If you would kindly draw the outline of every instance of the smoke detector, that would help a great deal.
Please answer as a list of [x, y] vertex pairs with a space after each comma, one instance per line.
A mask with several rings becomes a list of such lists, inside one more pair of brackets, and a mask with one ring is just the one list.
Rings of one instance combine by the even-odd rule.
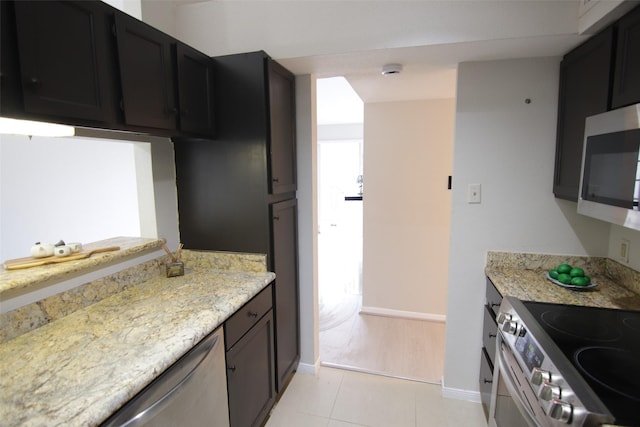
[[402, 65], [393, 63], [395, 64], [387, 64], [382, 67], [381, 75], [385, 76], [391, 76], [400, 74], [402, 70]]

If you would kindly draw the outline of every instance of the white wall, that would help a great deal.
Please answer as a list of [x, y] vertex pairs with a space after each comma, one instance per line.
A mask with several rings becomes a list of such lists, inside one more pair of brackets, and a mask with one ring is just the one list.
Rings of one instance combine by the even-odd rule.
[[[54, 138], [7, 135], [0, 135], [1, 192], [2, 220], [0, 224], [0, 256], [2, 260], [28, 256], [31, 245], [38, 241], [54, 243], [61, 239], [70, 242], [75, 241], [86, 243], [117, 236], [141, 236], [138, 197], [138, 182], [136, 168], [136, 144], [113, 141], [102, 141], [74, 138]], [[153, 210], [153, 189], [149, 199]], [[146, 161], [141, 154], [139, 161], [142, 165]], [[151, 163], [150, 154], [146, 159], [147, 164]], [[156, 212], [150, 212], [153, 219]]]
[[[640, 232], [612, 224], [609, 239], [609, 250], [608, 257], [616, 261], [637, 271], [640, 271]], [[629, 260], [628, 262], [620, 257], [620, 245], [623, 238], [629, 242], [628, 250]]]
[[[458, 76], [455, 137], [448, 296], [445, 374], [444, 379], [445, 395], [455, 394], [456, 390], [477, 391], [482, 329], [482, 305], [485, 288], [484, 270], [487, 250], [494, 250], [599, 256], [607, 256], [610, 225], [577, 214], [575, 203], [555, 199], [552, 193], [559, 72], [559, 57], [468, 63], [459, 64]], [[482, 183], [482, 204], [466, 204], [467, 185], [471, 183]], [[526, 98], [532, 99], [530, 105], [524, 102]]]
[[450, 210], [450, 192], [447, 188], [447, 178], [452, 173], [453, 139], [455, 104], [453, 99], [376, 103], [365, 103], [364, 138], [364, 169], [365, 183], [364, 200], [363, 307], [442, 315], [446, 314], [446, 291], [447, 287]]
[[297, 193], [298, 205], [299, 286], [300, 322], [300, 341], [301, 353], [299, 371], [315, 373], [318, 362], [319, 353], [318, 310], [318, 241], [317, 168], [316, 106], [316, 76], [305, 75], [296, 77], [296, 99], [297, 179], [298, 189]]

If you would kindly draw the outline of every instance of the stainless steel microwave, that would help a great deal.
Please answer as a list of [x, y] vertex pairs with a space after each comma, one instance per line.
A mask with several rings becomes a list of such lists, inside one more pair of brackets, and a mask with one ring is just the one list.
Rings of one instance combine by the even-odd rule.
[[639, 166], [640, 140], [640, 104], [629, 106], [586, 118], [579, 196], [577, 209], [578, 213], [640, 231], [640, 212], [639, 208], [640, 192], [640, 170]]

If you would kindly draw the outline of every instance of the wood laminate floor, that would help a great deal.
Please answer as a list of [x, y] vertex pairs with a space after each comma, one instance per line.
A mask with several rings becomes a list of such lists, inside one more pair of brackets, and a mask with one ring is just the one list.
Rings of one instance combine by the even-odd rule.
[[320, 306], [319, 328], [320, 332], [320, 360], [322, 365], [426, 382], [440, 384], [442, 379], [444, 368], [445, 336], [445, 323], [360, 314], [361, 295], [345, 295], [343, 299], [323, 300]]

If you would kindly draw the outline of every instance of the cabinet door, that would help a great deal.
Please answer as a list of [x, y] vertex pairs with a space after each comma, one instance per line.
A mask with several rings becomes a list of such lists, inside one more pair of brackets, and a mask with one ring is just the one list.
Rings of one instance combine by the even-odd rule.
[[295, 191], [296, 187], [295, 123], [295, 82], [292, 74], [273, 60], [268, 60], [269, 87], [270, 137], [269, 141], [270, 147], [270, 169], [271, 193], [276, 194]]
[[16, 22], [25, 112], [30, 113], [105, 122], [115, 117], [115, 105], [113, 101], [113, 88], [109, 83], [111, 76], [108, 58], [110, 52], [108, 16], [104, 6], [98, 2], [70, 1], [16, 1], [15, 6]]
[[640, 7], [637, 7], [622, 18], [618, 23], [616, 58], [612, 99], [612, 108], [617, 108], [640, 102]]
[[481, 402], [485, 416], [488, 420], [491, 400], [491, 393], [493, 377], [493, 366], [484, 348], [481, 351], [480, 361], [479, 382], [479, 388], [481, 396]]
[[298, 280], [297, 253], [297, 203], [295, 199], [272, 204], [273, 256], [272, 264], [276, 276], [274, 288], [274, 297], [276, 336], [277, 387], [278, 391], [282, 390], [290, 375], [296, 367], [299, 359]]
[[205, 55], [181, 43], [177, 43], [177, 62], [180, 130], [205, 136], [213, 136], [214, 131], [213, 94], [213, 70], [211, 60]]
[[269, 311], [242, 339], [227, 352], [227, 375], [230, 423], [231, 427], [246, 427], [259, 426], [268, 414], [275, 400], [274, 377], [273, 322], [272, 311]]
[[585, 121], [586, 117], [607, 111], [609, 103], [610, 73], [612, 58], [613, 33], [610, 27], [565, 56], [560, 67], [560, 87], [554, 180], [554, 186], [553, 191], [556, 197], [577, 202], [578, 195]]
[[130, 125], [163, 129], [176, 129], [176, 123], [177, 109], [175, 101], [175, 75], [172, 58], [172, 39], [165, 34], [125, 14], [117, 13], [115, 21], [116, 25], [117, 41], [122, 89], [122, 105], [124, 112], [125, 122]]

